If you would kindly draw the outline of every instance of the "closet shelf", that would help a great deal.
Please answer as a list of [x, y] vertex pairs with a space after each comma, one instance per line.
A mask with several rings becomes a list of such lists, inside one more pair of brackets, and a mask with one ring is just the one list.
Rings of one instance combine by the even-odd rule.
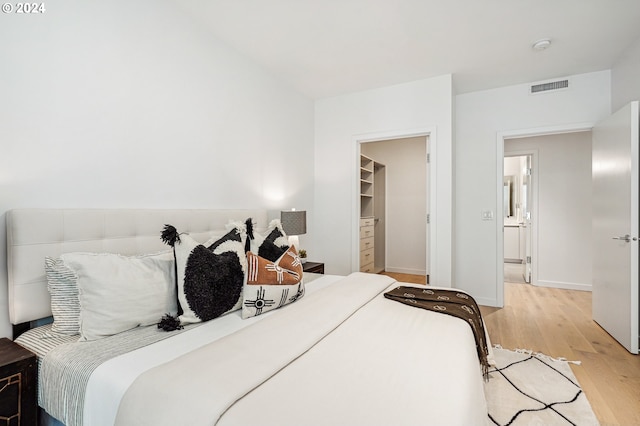
[[385, 184], [384, 173], [384, 165], [378, 163], [374, 160], [364, 155], [360, 155], [360, 162], [360, 272], [377, 273], [383, 269], [384, 262], [384, 244], [381, 244], [380, 238], [384, 238], [384, 229], [375, 230], [376, 221], [376, 217], [381, 214], [384, 218], [384, 190]]

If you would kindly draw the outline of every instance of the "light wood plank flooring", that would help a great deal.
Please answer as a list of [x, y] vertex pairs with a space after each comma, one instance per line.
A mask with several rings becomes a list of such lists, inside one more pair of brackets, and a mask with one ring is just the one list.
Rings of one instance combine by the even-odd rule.
[[418, 284], [426, 284], [426, 275], [417, 275], [401, 273], [396, 273], [383, 271], [380, 273], [389, 276], [395, 279], [399, 282]]
[[524, 276], [524, 268], [523, 264], [512, 263], [508, 263], [504, 262], [504, 281], [512, 283], [525, 283]]
[[582, 365], [570, 365], [581, 385], [595, 413], [602, 425], [640, 425], [640, 356], [632, 355], [591, 319], [591, 292], [545, 288], [519, 283], [505, 283], [505, 307], [501, 309], [486, 307], [480, 307], [492, 342], [509, 349], [521, 348], [541, 352], [551, 356], [581, 361]]
[[[528, 284], [505, 282], [505, 308], [480, 307], [492, 342], [508, 349], [528, 349], [552, 356], [581, 361], [581, 365], [571, 365], [601, 425], [640, 425], [640, 356], [630, 354], [591, 319], [591, 292], [536, 287]], [[424, 277], [388, 273], [400, 282], [424, 283]]]

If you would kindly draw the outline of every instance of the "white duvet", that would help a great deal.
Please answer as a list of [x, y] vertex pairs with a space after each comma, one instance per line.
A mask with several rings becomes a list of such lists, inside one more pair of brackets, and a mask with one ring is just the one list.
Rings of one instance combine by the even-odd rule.
[[[263, 315], [243, 320], [241, 316], [241, 311], [236, 311], [203, 324], [193, 329], [156, 343], [119, 356], [103, 363], [93, 371], [86, 387], [83, 415], [83, 424], [97, 426], [112, 426], [115, 422], [115, 418], [122, 396], [130, 385], [139, 375], [152, 368], [170, 361], [204, 345], [267, 318], [277, 311], [271, 311]], [[324, 275], [306, 285], [306, 297], [343, 278], [335, 275]]]
[[395, 425], [432, 424], [463, 425], [486, 424], [487, 418], [481, 372], [471, 328], [459, 319], [407, 306], [384, 298], [382, 294], [392, 283], [386, 277], [357, 273], [341, 280], [328, 276], [317, 281], [323, 289], [308, 294], [298, 302], [251, 325], [244, 320], [240, 331], [230, 315], [182, 334], [109, 361], [94, 372], [87, 387], [84, 416], [85, 424], [110, 424], [135, 425], [217, 424], [310, 425]]

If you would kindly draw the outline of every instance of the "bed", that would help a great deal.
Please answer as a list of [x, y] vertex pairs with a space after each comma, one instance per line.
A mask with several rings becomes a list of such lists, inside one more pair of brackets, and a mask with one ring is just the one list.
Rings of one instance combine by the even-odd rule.
[[[284, 307], [246, 316], [246, 304], [257, 311], [257, 300], [248, 299], [214, 319], [183, 324], [183, 328], [164, 332], [155, 323], [80, 342], [77, 335], [52, 332], [53, 323], [37, 325], [53, 313], [44, 259], [64, 257], [71, 253], [116, 253], [122, 256], [156, 254], [164, 259], [172, 251], [159, 236], [167, 223], [175, 227], [184, 238], [209, 242], [230, 232], [230, 224], [252, 218], [254, 234], [267, 234], [272, 226], [266, 210], [20, 209], [7, 212], [7, 254], [10, 321], [20, 330], [25, 323], [36, 326], [15, 339], [38, 355], [38, 396], [41, 424], [94, 425], [193, 425], [204, 424], [233, 425], [255, 423], [270, 425], [353, 425], [424, 424], [471, 425], [488, 423], [482, 372], [471, 327], [460, 319], [396, 303], [383, 295], [400, 284], [387, 276], [359, 273], [344, 276], [306, 274], [297, 288], [305, 287], [302, 294], [289, 293]], [[178, 278], [180, 255], [171, 256]], [[118, 321], [104, 321], [96, 326], [101, 327]]]

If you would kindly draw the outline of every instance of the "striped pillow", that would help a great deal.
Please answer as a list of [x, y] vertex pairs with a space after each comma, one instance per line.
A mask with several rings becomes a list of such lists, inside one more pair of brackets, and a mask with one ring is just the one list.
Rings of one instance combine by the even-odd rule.
[[48, 288], [51, 298], [51, 308], [54, 321], [50, 331], [55, 333], [67, 335], [79, 335], [79, 324], [80, 306], [78, 294], [77, 277], [75, 273], [63, 263], [62, 259], [56, 259], [49, 257], [45, 257], [45, 268], [48, 284]]

